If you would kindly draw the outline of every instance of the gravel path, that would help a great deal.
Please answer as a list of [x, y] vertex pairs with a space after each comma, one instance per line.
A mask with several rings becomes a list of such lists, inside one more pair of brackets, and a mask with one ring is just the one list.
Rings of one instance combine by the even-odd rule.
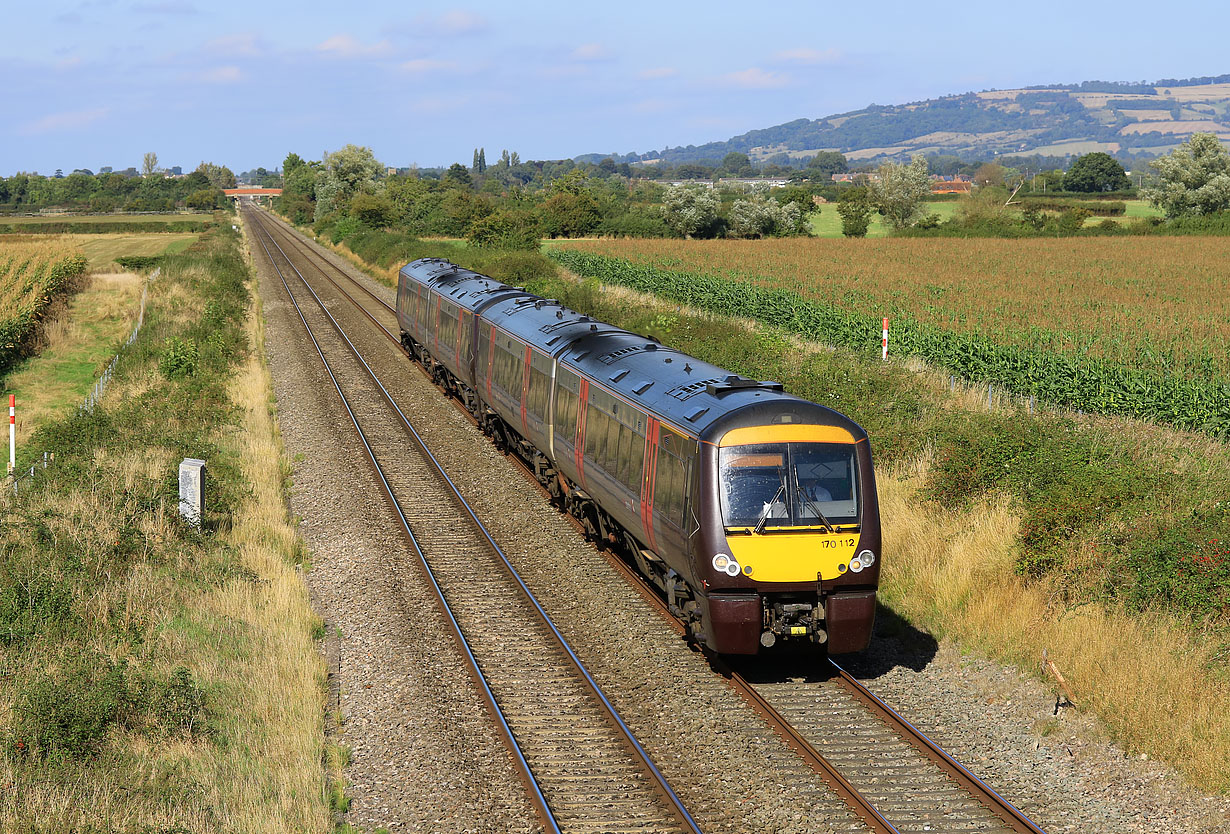
[[[387, 342], [369, 332], [356, 342], [557, 623], [675, 787], [709, 831], [824, 831], [861, 829], [821, 782], [736, 698], [699, 655], [682, 643], [504, 457]], [[378, 533], [389, 521], [356, 454], [338, 455], [338, 448], [354, 444], [341, 434], [322, 383], [273, 302], [279, 296], [263, 281], [270, 330], [269, 346], [288, 448], [307, 457], [296, 465], [295, 513], [302, 515], [316, 565], [308, 577], [328, 619], [342, 625], [342, 709], [353, 716], [344, 735], [355, 747], [352, 821], [370, 825], [400, 819], [426, 821], [433, 812], [455, 821], [426, 827], [462, 831], [467, 812], [474, 830], [494, 830], [518, 803], [516, 795], [489, 797], [498, 778], [486, 772], [507, 756], [482, 754], [498, 746], [448, 640], [427, 626], [422, 591], [390, 534]], [[1187, 790], [1173, 772], [1156, 763], [1129, 759], [1104, 740], [1095, 722], [1067, 708], [1054, 717], [1054, 696], [1042, 685], [1010, 668], [972, 658], [907, 628], [904, 634], [880, 635], [866, 655], [845, 660], [848, 669], [1048, 831], [1151, 832], [1230, 832], [1230, 802]], [[406, 693], [409, 704], [389, 704], [381, 678], [393, 677]], [[389, 298], [393, 294], [330, 253], [329, 258]], [[389, 674], [422, 666], [435, 670], [421, 675]], [[418, 778], [413, 761], [426, 768], [427, 783]], [[408, 754], [444, 755], [435, 763]], [[389, 604], [388, 595], [418, 603]], [[330, 306], [342, 320], [346, 304]], [[794, 671], [785, 666], [777, 675], [787, 680]], [[344, 319], [361, 335], [357, 317]]]

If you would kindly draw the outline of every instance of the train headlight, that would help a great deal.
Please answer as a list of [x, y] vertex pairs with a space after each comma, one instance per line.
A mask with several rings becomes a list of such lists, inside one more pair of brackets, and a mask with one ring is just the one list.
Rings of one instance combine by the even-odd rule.
[[876, 557], [873, 551], [869, 550], [863, 550], [856, 556], [856, 560], [861, 563], [864, 567], [868, 567], [874, 564]]
[[726, 569], [727, 574], [732, 577], [737, 577], [741, 571], [740, 565], [732, 560], [727, 566]]
[[864, 565], [857, 557], [850, 562], [849, 567], [850, 571], [857, 573], [862, 572]]
[[726, 572], [730, 577], [735, 577], [739, 575], [742, 569], [738, 562], [726, 554], [720, 553], [714, 556], [712, 562], [714, 569], [720, 572]]

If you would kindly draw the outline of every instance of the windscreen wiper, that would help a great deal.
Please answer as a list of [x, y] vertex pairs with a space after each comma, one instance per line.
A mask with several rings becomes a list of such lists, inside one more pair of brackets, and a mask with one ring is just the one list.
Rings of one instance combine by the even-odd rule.
[[798, 480], [797, 470], [794, 474], [796, 492], [806, 504], [815, 514], [830, 533], [836, 534], [836, 529], [829, 521], [819, 508], [817, 504], [802, 490]]
[[786, 490], [786, 484], [784, 478], [781, 484], [770, 501], [766, 505], [753, 531], [756, 535], [761, 533], [768, 519], [774, 505]]

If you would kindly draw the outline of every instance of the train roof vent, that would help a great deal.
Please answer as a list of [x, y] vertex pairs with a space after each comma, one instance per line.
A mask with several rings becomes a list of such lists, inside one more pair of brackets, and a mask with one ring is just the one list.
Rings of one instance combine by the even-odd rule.
[[610, 352], [598, 358], [600, 362], [609, 365], [614, 363], [624, 357], [645, 350], [645, 345], [630, 345]]
[[635, 387], [633, 389], [634, 393], [638, 395], [644, 394], [644, 392], [654, 385], [654, 381], [650, 380], [644, 380]]
[[611, 376], [610, 379], [613, 382], [618, 382], [622, 380], [630, 371], [626, 368], [621, 369]]
[[698, 407], [687, 413], [686, 418], [689, 422], [694, 422], [710, 410], [708, 406], [704, 406], [702, 407]]
[[681, 401], [684, 401], [697, 394], [705, 391], [708, 386], [719, 382], [718, 378], [712, 378], [679, 385], [667, 391], [667, 394]]
[[706, 391], [711, 395], [716, 396], [738, 390], [753, 389], [763, 389], [777, 391], [782, 391], [784, 386], [780, 383], [768, 381], [758, 381], [737, 375], [728, 375], [719, 381], [715, 380], [706, 386]]
[[541, 299], [531, 297], [529, 298], [522, 298], [515, 301], [514, 305], [508, 308], [503, 311], [505, 315], [512, 315], [519, 312], [536, 306]]

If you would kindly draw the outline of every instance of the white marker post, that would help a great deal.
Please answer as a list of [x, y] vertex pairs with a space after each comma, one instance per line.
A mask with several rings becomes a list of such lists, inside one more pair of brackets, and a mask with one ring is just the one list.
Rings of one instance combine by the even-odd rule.
[[10, 399], [10, 426], [9, 449], [10, 453], [8, 467], [8, 474], [13, 475], [15, 471], [15, 394], [10, 394], [9, 401]]
[[179, 513], [189, 524], [199, 529], [204, 518], [205, 461], [187, 458], [182, 461], [179, 468]]
[[888, 333], [888, 318], [884, 316], [883, 320], [882, 343], [882, 360], [887, 361]]

